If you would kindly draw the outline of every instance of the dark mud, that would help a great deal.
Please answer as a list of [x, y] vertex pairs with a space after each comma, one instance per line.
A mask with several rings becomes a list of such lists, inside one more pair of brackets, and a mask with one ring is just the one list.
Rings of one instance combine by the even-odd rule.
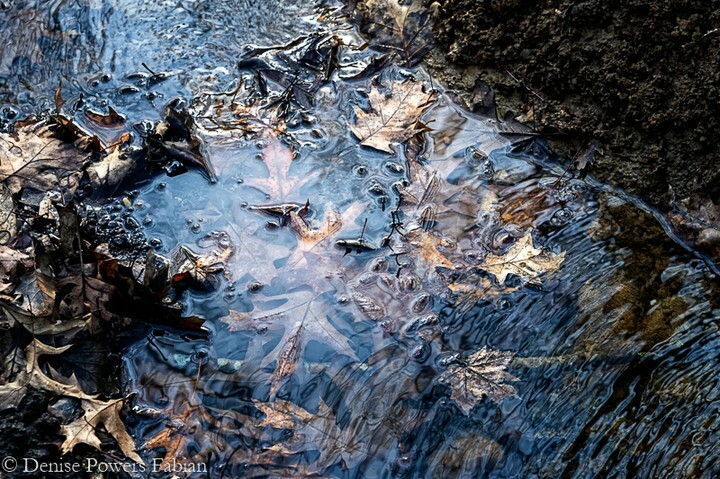
[[434, 29], [437, 44], [444, 53], [435, 52], [430, 61], [431, 70], [454, 89], [469, 91], [478, 77], [492, 87], [501, 108], [512, 110], [519, 118], [546, 135], [555, 149], [569, 159], [583, 154], [596, 140], [600, 146], [590, 170], [594, 175], [648, 201], [670, 215], [673, 224], [687, 241], [715, 257], [720, 257], [717, 206], [720, 202], [720, 147], [714, 136], [720, 125], [720, 2], [680, 1], [606, 1], [546, 0], [538, 2], [519, 0], [498, 1], [447, 0], [442, 3]]

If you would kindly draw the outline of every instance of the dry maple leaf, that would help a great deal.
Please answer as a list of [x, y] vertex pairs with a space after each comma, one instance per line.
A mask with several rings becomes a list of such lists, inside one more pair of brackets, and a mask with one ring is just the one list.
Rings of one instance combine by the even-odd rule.
[[419, 119], [427, 108], [432, 104], [436, 97], [436, 92], [424, 92], [422, 83], [410, 80], [402, 82], [395, 82], [390, 96], [384, 96], [374, 84], [369, 94], [371, 111], [365, 112], [357, 106], [353, 106], [356, 118], [355, 124], [349, 125], [351, 131], [360, 140], [362, 145], [390, 153], [395, 153], [394, 147], [406, 141], [425, 129], [419, 125]]
[[440, 377], [440, 381], [450, 386], [452, 390], [451, 397], [467, 415], [474, 405], [486, 397], [493, 401], [498, 402], [505, 398], [516, 394], [515, 388], [507, 382], [518, 380], [506, 371], [507, 366], [513, 358], [513, 353], [493, 350], [484, 347], [465, 358], [458, 354], [450, 356], [441, 362], [449, 367]]
[[477, 267], [494, 275], [500, 284], [504, 283], [509, 274], [513, 274], [519, 277], [525, 282], [532, 284], [540, 284], [538, 276], [546, 271], [556, 270], [563, 261], [565, 256], [565, 252], [557, 254], [534, 247], [531, 234], [529, 231], [516, 241], [504, 255], [500, 256], [490, 253], [479, 266]]

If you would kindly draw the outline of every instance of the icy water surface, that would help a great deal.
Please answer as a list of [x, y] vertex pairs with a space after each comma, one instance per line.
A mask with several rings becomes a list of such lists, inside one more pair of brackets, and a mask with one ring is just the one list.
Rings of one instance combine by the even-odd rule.
[[[0, 2], [4, 42], [0, 56], [0, 97], [5, 121], [53, 107], [53, 95], [61, 79], [67, 103], [83, 102], [76, 111], [116, 109], [138, 126], [161, 119], [169, 101], [180, 96], [194, 118], [216, 181], [198, 168], [173, 176], [162, 175], [118, 195], [110, 211], [127, 210], [157, 255], [199, 257], [210, 267], [174, 288], [188, 314], [206, 318], [205, 332], [153, 327], [140, 332], [124, 353], [124, 392], [135, 393], [127, 422], [145, 458], [206, 465], [210, 477], [369, 477], [465, 478], [716, 477], [720, 472], [718, 355], [720, 351], [718, 278], [704, 261], [675, 243], [648, 209], [633, 199], [571, 171], [521, 126], [473, 114], [419, 69], [410, 69], [366, 46], [345, 17], [309, 2], [98, 1]], [[363, 122], [354, 105], [371, 112], [374, 86], [390, 97], [399, 93], [402, 84], [438, 90], [420, 120], [426, 131], [390, 152], [361, 146], [349, 127]], [[548, 260], [533, 272], [489, 272], [488, 263], [528, 241]]]

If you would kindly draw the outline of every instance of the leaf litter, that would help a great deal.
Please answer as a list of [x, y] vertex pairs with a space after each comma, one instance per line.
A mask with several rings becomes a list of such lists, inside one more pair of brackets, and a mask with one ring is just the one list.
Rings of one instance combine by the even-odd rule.
[[[17, 407], [28, 385], [79, 400], [83, 414], [62, 426], [61, 452], [71, 452], [78, 443], [104, 449], [97, 433], [108, 432], [126, 458], [139, 462], [150, 457], [135, 450], [161, 450], [163, 463], [197, 461], [212, 447], [224, 456], [223, 474], [246, 461], [261, 472], [323, 476], [337, 467], [354, 467], [369, 455], [383, 430], [394, 431], [386, 440], [401, 442], [400, 429], [421, 427], [422, 406], [408, 406], [395, 418], [380, 411], [378, 431], [368, 430], [366, 400], [382, 390], [398, 404], [425, 394], [410, 384], [412, 368], [431, 354], [451, 357], [427, 368], [427, 384], [442, 384], [465, 415], [517, 394], [511, 369], [513, 353], [488, 348], [457, 352], [444, 338], [442, 306], [472, 306], [519, 290], [505, 280], [518, 277], [521, 285], [542, 286], [544, 277], [561, 267], [565, 255], [539, 247], [540, 231], [499, 206], [508, 191], [482, 168], [491, 153], [532, 138], [532, 132], [514, 122], [476, 114], [434, 89], [423, 72], [400, 70], [393, 63], [415, 66], [427, 50], [428, 10], [387, 0], [387, 36], [375, 49], [394, 52], [395, 57], [369, 61], [361, 73], [340, 59], [342, 54], [368, 58], [361, 43], [344, 32], [308, 36], [283, 47], [251, 50], [241, 59], [239, 81], [224, 92], [204, 92], [187, 107], [177, 102], [169, 103], [163, 120], [142, 131], [131, 133], [121, 112], [84, 110], [79, 117], [65, 111], [60, 88], [55, 117], [1, 136], [0, 173], [6, 229], [0, 252], [0, 305], [14, 326], [68, 345], [54, 348], [33, 338], [25, 347], [26, 365], [0, 387], [0, 407]], [[122, 422], [130, 398], [85, 394], [76, 377], [44, 372], [36, 355], [62, 355], [78, 336], [120, 332], [139, 321], [182, 330], [198, 330], [205, 319], [182, 314], [187, 295], [210, 294], [249, 278], [246, 300], [238, 307], [216, 308], [211, 318], [224, 334], [249, 340], [242, 359], [203, 357], [194, 368], [172, 372], [144, 389], [167, 389], [164, 408], [133, 400], [137, 411], [159, 419], [150, 435], [141, 427], [133, 439]], [[238, 192], [253, 190], [266, 200], [243, 203], [226, 231], [214, 232], [211, 247], [178, 244], [166, 257], [146, 246], [113, 258], [114, 237], [99, 235], [95, 213], [72, 194], [85, 189], [101, 198], [163, 170], [172, 178], [194, 167], [227, 192], [227, 174], [237, 168], [227, 151], [255, 151], [262, 168], [246, 168]], [[258, 377], [263, 386], [245, 398], [242, 412], [221, 405], [213, 379], [230, 385]], [[344, 154], [392, 166], [370, 185], [343, 172]], [[322, 393], [311, 406], [299, 397], [310, 370], [319, 371], [339, 388], [342, 401]], [[325, 183], [335, 169], [351, 187], [333, 201]], [[323, 129], [341, 133], [330, 162], [322, 154]], [[32, 190], [58, 192], [35, 203], [24, 200]], [[367, 103], [357, 96], [342, 97], [361, 83], [368, 92]], [[257, 446], [237, 445], [240, 435]], [[396, 383], [388, 378], [394, 373], [408, 379]], [[161, 345], [148, 341], [167, 362]], [[121, 203], [131, 211], [133, 202], [125, 196]], [[80, 204], [68, 217], [63, 207]], [[492, 243], [501, 232], [508, 242]]]

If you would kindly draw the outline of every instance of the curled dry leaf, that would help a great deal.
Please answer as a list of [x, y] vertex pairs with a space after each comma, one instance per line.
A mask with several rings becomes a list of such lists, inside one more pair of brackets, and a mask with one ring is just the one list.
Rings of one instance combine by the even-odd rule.
[[442, 362], [449, 366], [440, 377], [440, 381], [450, 386], [452, 390], [451, 397], [467, 415], [474, 405], [486, 397], [493, 401], [498, 402], [505, 398], [516, 394], [515, 388], [507, 382], [518, 380], [506, 371], [506, 368], [514, 356], [511, 352], [498, 351], [483, 347], [466, 358], [459, 355], [453, 355]]
[[200, 255], [186, 247], [181, 245], [172, 252], [170, 269], [173, 283], [188, 283], [191, 285], [201, 287], [212, 287], [215, 281], [213, 275], [220, 273], [225, 269], [225, 265], [234, 252], [234, 248], [232, 246], [211, 251], [208, 255]]
[[369, 98], [371, 110], [366, 112], [354, 105], [354, 110], [356, 118], [355, 124], [349, 125], [351, 131], [360, 140], [362, 145], [390, 153], [395, 153], [394, 147], [406, 141], [424, 130], [419, 123], [420, 118], [425, 110], [431, 106], [437, 96], [435, 92], [424, 92], [422, 83], [410, 80], [402, 82], [395, 82], [390, 96], [384, 96], [374, 84], [369, 94]]

